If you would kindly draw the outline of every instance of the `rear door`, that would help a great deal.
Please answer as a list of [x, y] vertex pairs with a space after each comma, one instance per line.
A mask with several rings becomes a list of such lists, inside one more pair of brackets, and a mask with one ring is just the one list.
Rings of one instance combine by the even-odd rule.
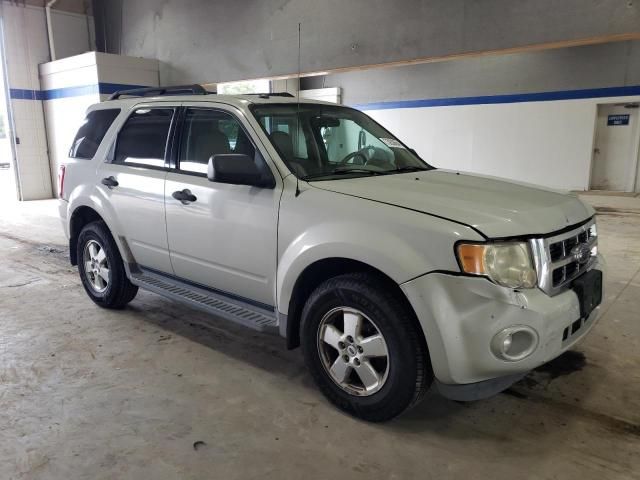
[[[175, 168], [167, 176], [165, 201], [168, 239], [172, 263], [176, 276], [264, 306], [273, 307], [274, 301], [277, 248], [277, 213], [282, 186], [280, 178], [264, 159], [263, 153], [250, 137], [251, 126], [246, 123], [239, 112], [227, 106], [210, 107], [196, 103], [184, 104], [180, 130], [176, 136]], [[226, 153], [241, 153], [249, 155], [276, 180], [276, 188], [265, 188], [210, 182], [206, 175], [208, 161], [211, 156]], [[173, 193], [188, 190], [195, 200], [183, 202], [174, 198]]]
[[102, 183], [98, 186], [114, 209], [120, 228], [119, 234], [123, 235], [137, 263], [143, 266], [167, 273], [173, 273], [169, 256], [165, 222], [164, 192], [166, 175], [168, 170], [166, 163], [168, 140], [179, 106], [161, 105], [141, 105], [134, 108], [120, 129], [108, 161], [100, 166], [99, 178]]

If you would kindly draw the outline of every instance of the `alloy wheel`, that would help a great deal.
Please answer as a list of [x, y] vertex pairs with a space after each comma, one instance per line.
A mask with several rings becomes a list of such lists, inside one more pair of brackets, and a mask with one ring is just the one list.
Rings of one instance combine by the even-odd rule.
[[350, 307], [340, 307], [330, 310], [319, 323], [317, 342], [318, 349], [323, 366], [335, 384], [350, 394], [357, 396], [369, 396], [380, 390], [386, 382], [389, 370], [389, 353], [384, 337], [374, 322], [362, 312]]
[[83, 257], [85, 275], [92, 289], [98, 293], [103, 293], [108, 287], [110, 280], [110, 270], [105, 250], [100, 243], [94, 240], [90, 240], [85, 245]]

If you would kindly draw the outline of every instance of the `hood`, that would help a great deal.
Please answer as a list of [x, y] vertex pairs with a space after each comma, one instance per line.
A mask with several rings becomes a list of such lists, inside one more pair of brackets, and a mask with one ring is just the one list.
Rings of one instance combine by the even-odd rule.
[[547, 234], [584, 221], [594, 214], [594, 210], [576, 197], [527, 185], [509, 182], [495, 178], [465, 174], [441, 170], [431, 170], [422, 172], [311, 182], [316, 188], [359, 197], [435, 215], [474, 227], [489, 238]]

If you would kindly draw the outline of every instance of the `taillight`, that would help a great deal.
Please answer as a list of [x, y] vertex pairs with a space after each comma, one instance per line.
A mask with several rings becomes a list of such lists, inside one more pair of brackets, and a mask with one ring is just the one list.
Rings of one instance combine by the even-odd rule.
[[65, 198], [63, 197], [64, 189], [64, 183], [66, 170], [66, 166], [65, 165], [61, 165], [59, 166], [58, 177], [58, 194], [60, 199]]

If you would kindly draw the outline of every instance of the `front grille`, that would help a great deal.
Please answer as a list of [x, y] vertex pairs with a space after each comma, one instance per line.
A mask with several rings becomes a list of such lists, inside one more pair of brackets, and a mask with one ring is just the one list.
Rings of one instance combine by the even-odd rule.
[[[593, 265], [597, 251], [597, 233], [593, 219], [568, 232], [549, 236], [549, 237], [531, 240], [531, 245], [535, 260], [539, 286], [542, 290], [551, 295], [557, 294], [572, 281], [586, 271]], [[586, 260], [580, 261], [576, 256], [576, 247], [583, 245], [590, 250]]]
[[551, 259], [554, 262], [560, 259], [561, 259], [564, 254], [563, 242], [558, 242], [554, 244], [549, 246]]

